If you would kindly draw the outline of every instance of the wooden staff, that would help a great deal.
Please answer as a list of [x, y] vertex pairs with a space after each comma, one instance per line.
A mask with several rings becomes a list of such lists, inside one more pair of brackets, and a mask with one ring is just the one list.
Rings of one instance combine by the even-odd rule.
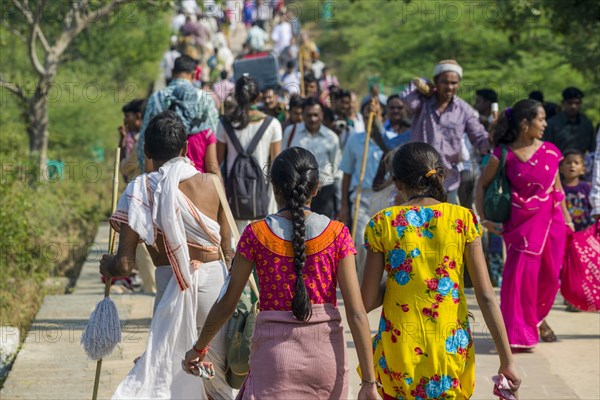
[[[115, 211], [117, 206], [118, 196], [119, 174], [120, 152], [121, 148], [116, 148], [115, 151], [114, 172], [113, 176], [112, 197], [112, 204], [111, 209], [113, 214]], [[102, 362], [102, 357], [97, 362], [93, 393], [93, 400], [97, 399]], [[114, 254], [116, 238], [116, 233], [112, 227], [109, 229], [109, 254], [113, 255]], [[104, 297], [107, 298], [110, 296], [110, 291], [112, 280], [112, 278], [106, 278]]]
[[299, 51], [298, 55], [298, 59], [300, 75], [300, 89], [301, 97], [305, 97], [305, 93], [304, 72], [304, 67], [303, 62], [302, 51]]
[[351, 235], [353, 239], [356, 239], [356, 232], [358, 220], [360, 204], [362, 189], [366, 167], [368, 155], [369, 144], [372, 128], [374, 118], [373, 103], [371, 106], [371, 110], [369, 114], [366, 136], [363, 152], [362, 164], [360, 173], [356, 199], [354, 203], [354, 212]]

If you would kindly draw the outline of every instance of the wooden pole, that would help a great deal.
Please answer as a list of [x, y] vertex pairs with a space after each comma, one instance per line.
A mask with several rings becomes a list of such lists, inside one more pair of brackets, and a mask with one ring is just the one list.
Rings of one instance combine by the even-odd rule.
[[365, 144], [364, 145], [362, 162], [361, 169], [359, 177], [359, 181], [357, 189], [357, 194], [356, 199], [354, 203], [354, 213], [352, 222], [352, 230], [351, 235], [353, 239], [356, 239], [356, 232], [359, 212], [362, 189], [366, 167], [367, 160], [368, 156], [368, 152], [369, 144], [372, 128], [374, 117], [374, 112], [370, 110], [368, 121]]
[[[113, 179], [112, 194], [112, 201], [111, 214], [115, 212], [117, 204], [118, 198], [119, 173], [120, 155], [120, 148], [115, 148], [115, 155]], [[92, 400], [97, 400], [100, 376], [102, 365], [102, 358], [97, 361]], [[109, 231], [109, 254], [114, 254], [115, 249], [116, 233], [111, 227]], [[106, 278], [104, 297], [109, 297], [112, 278]]]
[[300, 76], [300, 91], [301, 97], [305, 97], [305, 93], [304, 72], [304, 66], [303, 62], [302, 51], [299, 50], [298, 57], [299, 68]]

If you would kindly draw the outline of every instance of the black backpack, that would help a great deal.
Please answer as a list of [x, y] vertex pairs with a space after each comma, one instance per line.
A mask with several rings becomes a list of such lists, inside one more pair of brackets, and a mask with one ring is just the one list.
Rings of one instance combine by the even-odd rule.
[[269, 125], [274, 118], [268, 115], [265, 119], [246, 150], [243, 149], [232, 125], [227, 121], [223, 119], [221, 121], [232, 144], [238, 153], [230, 171], [226, 171], [225, 188], [227, 199], [235, 219], [244, 220], [254, 220], [266, 217], [268, 214], [270, 187], [262, 168], [252, 154], [255, 150]]

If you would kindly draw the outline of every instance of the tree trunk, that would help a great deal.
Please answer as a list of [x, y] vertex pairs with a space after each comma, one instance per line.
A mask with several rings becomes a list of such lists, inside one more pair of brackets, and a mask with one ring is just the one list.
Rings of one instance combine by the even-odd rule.
[[37, 162], [40, 172], [44, 170], [47, 157], [48, 135], [48, 105], [47, 90], [49, 82], [45, 78], [40, 78], [34, 95], [29, 99], [28, 110], [27, 130], [29, 138], [30, 157]]
[[49, 130], [48, 101], [48, 92], [56, 76], [59, 58], [61, 53], [55, 51], [51, 51], [46, 55], [45, 70], [45, 74], [39, 77], [38, 83], [34, 94], [29, 100], [27, 130], [29, 136], [30, 152], [31, 158], [37, 162], [40, 175], [40, 180], [44, 178], [44, 173], [46, 166]]

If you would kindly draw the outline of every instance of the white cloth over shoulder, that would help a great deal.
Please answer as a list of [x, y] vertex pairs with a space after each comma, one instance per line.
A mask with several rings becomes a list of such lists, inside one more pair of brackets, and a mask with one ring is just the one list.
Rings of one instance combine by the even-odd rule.
[[166, 162], [158, 171], [138, 176], [134, 181], [130, 183], [119, 201], [116, 211], [110, 219], [113, 228], [118, 231], [122, 222], [127, 223], [140, 237], [147, 245], [155, 245], [158, 230], [162, 233], [165, 246], [170, 263], [174, 271], [174, 276], [181, 290], [184, 290], [190, 286], [190, 258], [187, 243], [208, 251], [218, 251], [217, 247], [220, 242], [219, 226], [217, 222], [203, 215], [179, 189], [179, 183], [195, 175], [199, 172], [192, 166], [189, 158], [179, 157]]

